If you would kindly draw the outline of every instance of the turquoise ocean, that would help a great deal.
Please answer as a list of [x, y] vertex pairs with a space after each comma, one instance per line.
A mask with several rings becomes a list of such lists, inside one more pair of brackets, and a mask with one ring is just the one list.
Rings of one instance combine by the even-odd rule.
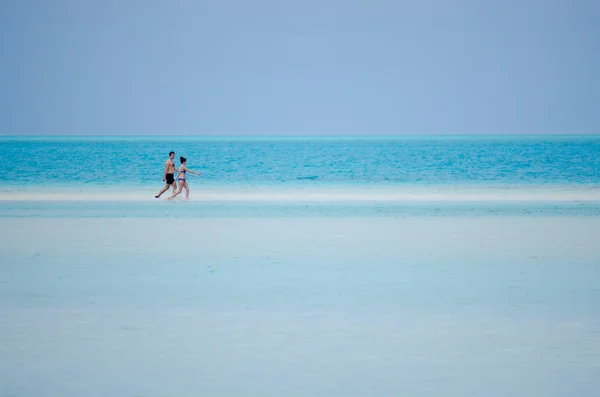
[[[271, 137], [14, 137], [0, 136], [1, 185], [0, 191], [0, 397], [9, 396], [475, 396], [597, 396], [600, 379], [600, 135], [583, 136]], [[190, 200], [153, 198], [162, 186], [162, 169], [170, 151], [187, 158], [189, 167], [203, 176], [189, 176]]]
[[175, 151], [177, 160], [181, 155], [188, 159], [188, 166], [203, 171], [202, 183], [212, 185], [264, 185], [298, 186], [349, 185], [416, 186], [470, 184], [523, 185], [600, 185], [600, 136], [502, 136], [480, 137], [467, 136], [425, 137], [322, 137], [318, 138], [266, 137], [213, 138], [209, 137], [143, 137], [0, 137], [0, 159], [4, 165], [2, 180], [4, 187], [38, 187], [54, 185], [76, 187], [138, 187], [159, 185], [164, 163], [170, 151]]

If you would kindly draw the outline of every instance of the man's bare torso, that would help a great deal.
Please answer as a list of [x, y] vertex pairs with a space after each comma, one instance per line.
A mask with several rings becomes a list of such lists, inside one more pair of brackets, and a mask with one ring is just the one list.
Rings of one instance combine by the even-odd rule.
[[175, 170], [174, 162], [169, 158], [166, 162], [166, 173], [169, 174], [174, 174]]

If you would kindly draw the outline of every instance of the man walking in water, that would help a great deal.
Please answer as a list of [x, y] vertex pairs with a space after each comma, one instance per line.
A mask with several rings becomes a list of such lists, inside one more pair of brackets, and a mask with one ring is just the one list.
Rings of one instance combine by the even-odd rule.
[[165, 187], [154, 197], [158, 198], [172, 186], [173, 188], [173, 192], [177, 192], [177, 183], [174, 178], [174, 172], [178, 171], [175, 167], [174, 161], [175, 153], [171, 151], [167, 160], [165, 164], [165, 168], [162, 181], [166, 183]]

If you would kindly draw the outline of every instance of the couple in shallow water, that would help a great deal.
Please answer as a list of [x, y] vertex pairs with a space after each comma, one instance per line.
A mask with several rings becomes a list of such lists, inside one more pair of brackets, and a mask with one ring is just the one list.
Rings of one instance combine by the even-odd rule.
[[[184, 188], [186, 191], [186, 199], [189, 199], [189, 186], [186, 178], [188, 173], [200, 176], [200, 173], [188, 169], [186, 165], [187, 161], [185, 157], [181, 156], [180, 161], [181, 164], [179, 170], [175, 166], [174, 161], [175, 153], [171, 151], [165, 164], [165, 168], [163, 176], [163, 180], [166, 184], [164, 188], [154, 197], [158, 198], [171, 187], [173, 188], [173, 194], [167, 199], [171, 199], [182, 193]], [[173, 172], [177, 171], [177, 177]], [[177, 185], [179, 182], [179, 189]]]

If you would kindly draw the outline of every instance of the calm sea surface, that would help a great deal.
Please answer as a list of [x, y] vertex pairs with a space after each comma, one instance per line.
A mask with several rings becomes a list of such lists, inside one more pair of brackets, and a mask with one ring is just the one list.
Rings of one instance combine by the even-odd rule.
[[189, 168], [201, 171], [203, 184], [231, 185], [239, 184], [320, 186], [332, 184], [345, 185], [449, 185], [453, 184], [562, 185], [600, 184], [600, 136], [542, 136], [504, 137], [412, 137], [390, 138], [235, 138], [177, 137], [171, 139], [152, 137], [19, 137], [0, 137], [0, 158], [5, 170], [0, 176], [3, 186], [67, 185], [72, 186], [92, 185], [96, 186], [160, 184], [165, 160], [171, 150], [187, 158]]

